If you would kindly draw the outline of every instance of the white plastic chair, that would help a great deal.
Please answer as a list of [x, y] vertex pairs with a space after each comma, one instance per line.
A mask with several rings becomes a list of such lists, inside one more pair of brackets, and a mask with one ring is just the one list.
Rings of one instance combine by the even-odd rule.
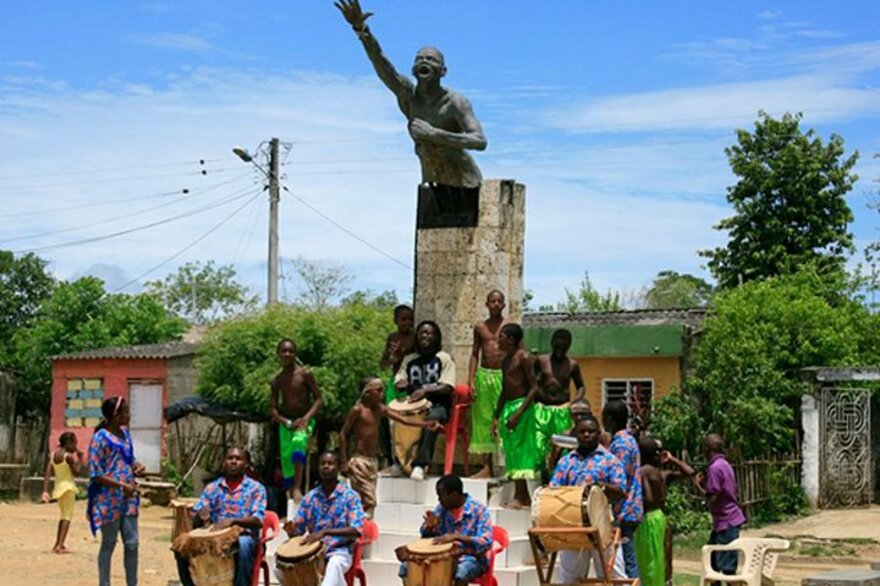
[[[770, 538], [740, 538], [727, 545], [707, 545], [702, 547], [702, 559], [701, 586], [706, 586], [712, 582], [720, 582], [731, 583], [735, 582], [744, 583], [750, 586], [766, 586], [773, 583], [772, 578], [778, 559], [779, 553], [790, 548], [789, 540]], [[711, 553], [722, 551], [735, 551], [740, 552], [737, 568], [737, 573], [730, 575], [722, 574], [712, 569], [711, 562]]]

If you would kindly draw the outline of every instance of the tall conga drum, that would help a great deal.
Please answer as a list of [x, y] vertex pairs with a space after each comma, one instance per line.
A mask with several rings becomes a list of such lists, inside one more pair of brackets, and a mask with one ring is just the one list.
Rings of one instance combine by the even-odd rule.
[[197, 498], [184, 498], [173, 499], [170, 504], [173, 510], [172, 542], [180, 535], [188, 532], [192, 530], [192, 512], [199, 499]]
[[407, 544], [396, 549], [395, 553], [400, 561], [406, 563], [407, 573], [403, 581], [405, 586], [452, 586], [454, 579], [456, 562], [461, 552], [460, 546], [456, 543], [442, 544], [433, 544], [433, 538], [425, 538]]
[[[417, 448], [423, 429], [419, 427], [404, 425], [393, 421], [393, 439], [395, 455], [402, 468], [407, 475], [411, 472]], [[422, 421], [426, 420], [431, 404], [427, 399], [411, 402], [406, 399], [396, 399], [386, 407], [400, 415]]]
[[[598, 545], [603, 551], [611, 544], [613, 536], [612, 511], [602, 488], [597, 485], [589, 486], [543, 487], [536, 490], [532, 500], [531, 514], [533, 527], [539, 528], [596, 527], [598, 534]], [[545, 551], [576, 550], [584, 549], [587, 544], [583, 534], [562, 535], [545, 533], [539, 537]]]
[[276, 551], [276, 573], [282, 586], [319, 586], [323, 576], [325, 548], [321, 540], [308, 544], [303, 544], [304, 536], [296, 536], [281, 544]]
[[235, 561], [238, 550], [238, 538], [243, 531], [241, 527], [233, 526], [222, 529], [214, 529], [210, 527], [194, 529], [177, 537], [170, 548], [188, 560], [191, 577], [196, 586], [233, 586], [235, 571]]

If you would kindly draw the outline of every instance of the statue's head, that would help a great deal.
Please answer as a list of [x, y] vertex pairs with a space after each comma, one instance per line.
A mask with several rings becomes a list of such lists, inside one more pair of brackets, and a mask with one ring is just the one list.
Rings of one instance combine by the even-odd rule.
[[446, 75], [446, 69], [444, 56], [442, 52], [433, 47], [424, 47], [418, 51], [413, 64], [412, 73], [420, 83], [434, 80], [438, 80]]

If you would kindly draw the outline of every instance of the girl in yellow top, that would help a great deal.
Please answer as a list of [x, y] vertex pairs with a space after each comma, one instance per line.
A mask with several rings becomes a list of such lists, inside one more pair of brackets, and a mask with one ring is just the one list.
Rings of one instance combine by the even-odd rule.
[[[60, 517], [55, 545], [52, 549], [53, 553], [70, 553], [65, 544], [73, 514], [74, 504], [77, 493], [77, 488], [74, 477], [80, 473], [86, 462], [84, 455], [77, 447], [77, 438], [73, 432], [63, 432], [59, 439], [59, 448], [50, 454], [45, 471], [43, 488], [42, 501], [46, 503], [53, 499], [57, 501], [60, 509]], [[54, 489], [50, 497], [48, 490], [49, 477], [54, 473], [55, 478]]]

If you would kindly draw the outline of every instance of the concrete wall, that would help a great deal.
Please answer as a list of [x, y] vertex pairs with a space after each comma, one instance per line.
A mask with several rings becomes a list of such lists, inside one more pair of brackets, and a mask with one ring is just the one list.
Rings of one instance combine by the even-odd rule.
[[442, 329], [444, 350], [450, 353], [455, 363], [458, 383], [465, 383], [473, 336], [473, 324], [486, 318], [485, 299], [490, 290], [498, 289], [505, 293], [509, 320], [521, 321], [522, 307], [525, 217], [525, 186], [510, 180], [486, 180], [480, 188], [478, 221], [476, 228], [425, 228], [416, 230], [415, 312], [417, 321], [428, 319], [436, 321]]
[[182, 398], [194, 395], [198, 372], [195, 366], [195, 355], [186, 355], [167, 359], [166, 363], [167, 367], [167, 375], [166, 384], [168, 404], [174, 403]]
[[820, 421], [819, 402], [814, 395], [803, 395], [801, 401], [801, 419], [803, 431], [802, 452], [802, 475], [801, 484], [809, 504], [813, 508], [818, 507], [820, 494]]
[[667, 395], [673, 386], [679, 386], [681, 382], [680, 360], [676, 357], [597, 358], [593, 357], [577, 358], [584, 380], [586, 395], [596, 413], [602, 406], [602, 379], [653, 379], [653, 402]]

